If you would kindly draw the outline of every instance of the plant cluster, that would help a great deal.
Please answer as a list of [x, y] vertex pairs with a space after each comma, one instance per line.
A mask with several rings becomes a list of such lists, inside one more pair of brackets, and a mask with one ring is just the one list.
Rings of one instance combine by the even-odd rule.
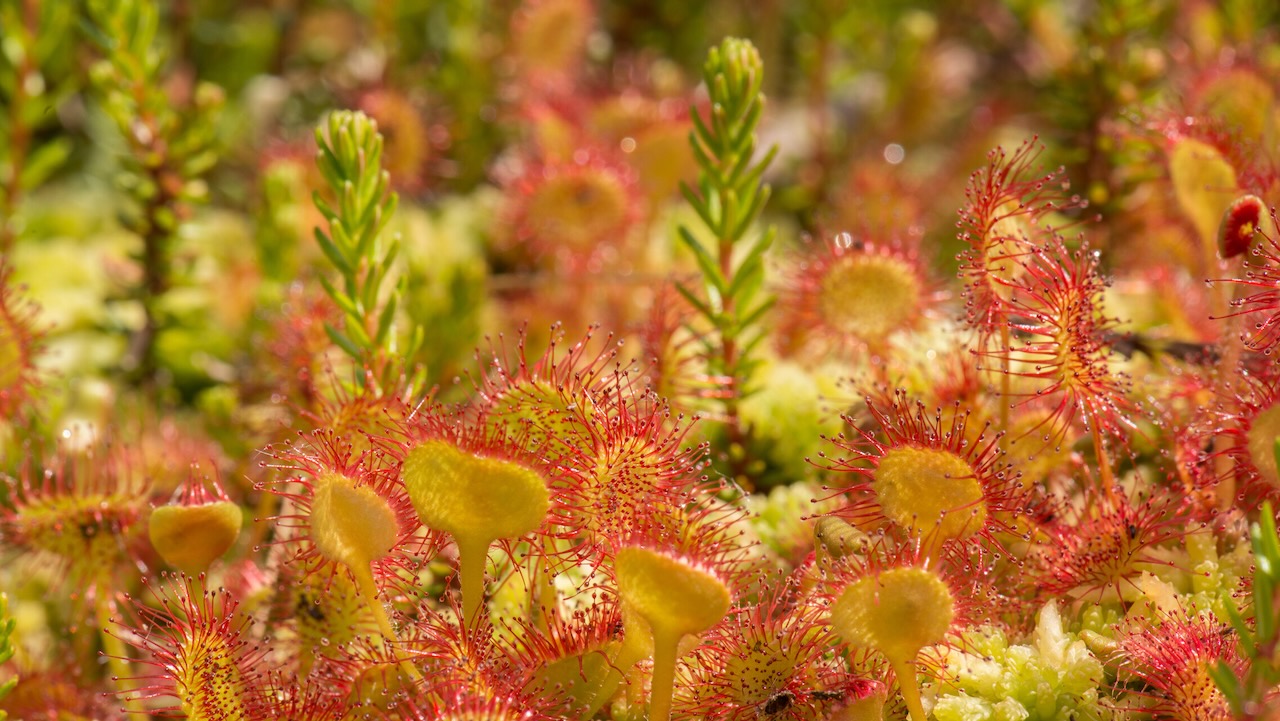
[[1280, 12], [1262, 0], [936, 3], [629, 3], [313, 2], [0, 0], [0, 699], [0, 719], [512, 721], [676, 719], [834, 721], [1280, 719], [1280, 364], [1280, 151]]

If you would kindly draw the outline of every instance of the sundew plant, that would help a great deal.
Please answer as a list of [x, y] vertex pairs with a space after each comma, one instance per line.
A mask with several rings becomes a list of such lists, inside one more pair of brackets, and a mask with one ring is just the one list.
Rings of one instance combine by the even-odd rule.
[[1280, 720], [1280, 171], [1280, 7], [1270, 0], [687, 1], [483, 0], [0, 0], [0, 720], [379, 721], [1163, 721]]

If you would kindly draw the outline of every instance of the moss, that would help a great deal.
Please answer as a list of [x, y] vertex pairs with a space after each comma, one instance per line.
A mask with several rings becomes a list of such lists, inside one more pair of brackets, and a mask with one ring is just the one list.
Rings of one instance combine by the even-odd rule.
[[1003, 631], [993, 627], [982, 627], [966, 633], [962, 643], [946, 652], [941, 673], [946, 680], [936, 682], [924, 694], [933, 698], [932, 712], [937, 721], [1060, 721], [1113, 718], [1099, 690], [1104, 678], [1102, 663], [1087, 647], [1078, 634], [1065, 632], [1056, 604], [1051, 603], [1041, 609], [1035, 631], [1022, 644], [1011, 644]]

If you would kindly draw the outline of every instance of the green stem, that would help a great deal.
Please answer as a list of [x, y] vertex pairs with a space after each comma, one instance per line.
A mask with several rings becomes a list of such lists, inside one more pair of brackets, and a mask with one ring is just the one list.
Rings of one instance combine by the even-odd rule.
[[464, 623], [468, 625], [478, 622], [480, 611], [484, 606], [485, 586], [485, 568], [489, 542], [465, 541], [461, 539], [456, 539], [458, 547], [458, 561]]
[[[389, 642], [396, 642], [398, 638], [382, 603], [378, 597], [378, 593], [374, 579], [371, 566], [349, 567], [357, 583], [361, 596], [372, 612], [376, 622], [384, 639]], [[419, 681], [423, 679], [422, 675], [408, 659], [401, 662], [401, 667], [410, 678]]]
[[[634, 665], [627, 674], [627, 682], [624, 696], [625, 707], [628, 711], [626, 717], [639, 717], [640, 709], [645, 707], [644, 691], [649, 690], [651, 696], [651, 687], [646, 689], [644, 670], [638, 665]], [[647, 713], [644, 717], [646, 721], [652, 717]]]
[[653, 652], [653, 672], [651, 687], [649, 721], [669, 721], [674, 687], [674, 680], [680, 634], [661, 628], [653, 628], [654, 647]]
[[910, 660], [902, 660], [889, 658], [889, 662], [897, 679], [901, 695], [908, 708], [912, 721], [926, 721], [926, 716], [921, 701], [914, 663]]
[[397, 637], [383, 606], [378, 597], [378, 592], [370, 567], [350, 567], [357, 583], [361, 596], [372, 612], [382, 635], [386, 640], [395, 641]]
[[[170, 252], [174, 233], [165, 229], [164, 214], [171, 213], [176, 217], [180, 202], [165, 179], [170, 167], [170, 159], [164, 156], [166, 142], [152, 124], [148, 124], [150, 136], [159, 140], [149, 143], [131, 142], [131, 151], [143, 168], [141, 172], [156, 188], [155, 196], [143, 201], [142, 216], [133, 230], [138, 233], [143, 242], [141, 258], [143, 277], [138, 293], [143, 312], [143, 327], [138, 330], [130, 341], [126, 365], [142, 386], [152, 386], [157, 372], [156, 344], [162, 329], [161, 307], [163, 298], [171, 286], [171, 265]], [[156, 154], [162, 159], [157, 164], [151, 165], [144, 160]]]
[[95, 591], [95, 610], [98, 629], [104, 653], [118, 693], [122, 699], [127, 713], [146, 716], [146, 710], [139, 698], [129, 692], [132, 688], [126, 688], [134, 678], [127, 646], [122, 640], [108, 632], [113, 610], [113, 605], [109, 597], [109, 583], [99, 582]]
[[558, 606], [558, 594], [555, 584], [556, 575], [552, 560], [555, 554], [554, 541], [549, 538], [543, 538], [543, 553], [531, 567], [532, 581], [530, 613], [536, 628], [545, 633], [549, 631], [552, 618], [556, 615]]
[[589, 701], [582, 718], [592, 718], [614, 695], [630, 669], [647, 655], [648, 650], [645, 643], [635, 633], [628, 633], [614, 655], [604, 667], [606, 671]]

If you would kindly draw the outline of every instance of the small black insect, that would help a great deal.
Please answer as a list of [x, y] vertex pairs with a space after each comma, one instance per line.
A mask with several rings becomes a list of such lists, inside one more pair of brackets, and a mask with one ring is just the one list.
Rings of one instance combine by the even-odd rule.
[[313, 602], [305, 593], [298, 596], [297, 607], [299, 611], [305, 613], [315, 621], [322, 622], [325, 620], [325, 615], [323, 610], [317, 602]]
[[768, 716], [773, 716], [781, 713], [790, 708], [795, 699], [794, 695], [788, 691], [782, 691], [769, 699], [764, 705], [762, 709], [763, 715]]

